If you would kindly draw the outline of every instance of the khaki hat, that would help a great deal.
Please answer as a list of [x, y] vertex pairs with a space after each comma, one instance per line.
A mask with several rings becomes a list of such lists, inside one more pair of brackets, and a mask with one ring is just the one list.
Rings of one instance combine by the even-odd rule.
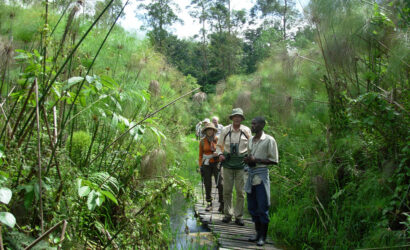
[[243, 110], [240, 108], [235, 108], [232, 110], [232, 114], [228, 117], [232, 120], [232, 117], [236, 115], [240, 115], [244, 121], [245, 119], [245, 118], [243, 114]]
[[212, 129], [216, 132], [218, 131], [216, 127], [215, 127], [213, 123], [207, 123], [203, 129], [202, 128], [202, 133], [206, 133], [204, 132], [208, 129]]

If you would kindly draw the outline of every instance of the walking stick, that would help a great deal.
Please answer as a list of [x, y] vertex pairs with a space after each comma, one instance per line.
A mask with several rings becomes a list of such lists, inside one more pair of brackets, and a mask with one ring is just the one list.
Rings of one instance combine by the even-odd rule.
[[[221, 169], [219, 169], [217, 177], [216, 186], [213, 197], [215, 201], [216, 197], [216, 190], [218, 189], [220, 178], [221, 173]], [[212, 218], [213, 214], [211, 210], [210, 222], [212, 222]]]
[[[203, 203], [202, 204], [202, 205], [206, 204], [204, 202], [204, 181], [202, 171], [201, 172], [200, 170], [202, 185], [202, 189], [201, 190]], [[202, 166], [201, 169], [202, 170]]]

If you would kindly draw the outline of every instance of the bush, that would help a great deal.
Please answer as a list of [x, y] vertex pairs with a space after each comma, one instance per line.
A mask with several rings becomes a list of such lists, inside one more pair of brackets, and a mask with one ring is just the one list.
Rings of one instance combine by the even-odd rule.
[[84, 161], [87, 155], [89, 147], [91, 143], [91, 136], [88, 132], [82, 131], [75, 131], [72, 136], [72, 140], [70, 137], [69, 139], [66, 145], [67, 145], [67, 149], [69, 153], [69, 156], [73, 164], [78, 167], [82, 167], [81, 165]]

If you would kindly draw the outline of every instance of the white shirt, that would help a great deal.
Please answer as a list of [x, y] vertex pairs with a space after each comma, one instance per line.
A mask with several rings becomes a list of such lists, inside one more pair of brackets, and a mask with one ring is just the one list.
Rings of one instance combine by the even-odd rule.
[[[251, 136], [251, 132], [249, 128], [241, 124], [238, 130], [234, 130], [232, 124], [228, 125], [223, 128], [221, 133], [218, 138], [218, 142], [216, 147], [216, 151], [218, 154], [222, 154], [223, 152], [230, 153], [230, 143], [239, 143], [238, 153], [242, 154], [247, 152], [247, 149], [248, 141]], [[231, 134], [229, 135], [230, 130]], [[241, 135], [241, 131], [243, 132]]]
[[[277, 144], [274, 138], [273, 137], [262, 132], [261, 138], [258, 141], [254, 142], [254, 137], [251, 138], [248, 144], [248, 155], [250, 155], [258, 159], [267, 159], [273, 162], [279, 163], [279, 157], [278, 153]], [[252, 185], [259, 185], [262, 181], [258, 175], [255, 175], [252, 181]], [[268, 165], [260, 164], [256, 164], [256, 168], [261, 167], [265, 167]]]

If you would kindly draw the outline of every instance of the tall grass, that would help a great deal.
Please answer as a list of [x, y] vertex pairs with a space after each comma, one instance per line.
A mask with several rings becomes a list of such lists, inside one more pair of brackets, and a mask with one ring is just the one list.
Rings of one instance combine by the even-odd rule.
[[[8, 125], [2, 118], [0, 125], [6, 132], [7, 125], [16, 130], [14, 134], [2, 133], [1, 144], [7, 147], [3, 173], [8, 175], [7, 185], [15, 187], [11, 212], [15, 213], [18, 223], [28, 228], [36, 228], [39, 223], [38, 218], [28, 222], [26, 216], [36, 217], [39, 191], [43, 194], [45, 230], [62, 219], [69, 219], [66, 239], [62, 245], [75, 248], [111, 246], [111, 244], [121, 247], [132, 245], [142, 247], [167, 245], [166, 225], [159, 224], [169, 218], [162, 204], [176, 188], [189, 194], [185, 181], [178, 174], [185, 175], [186, 171], [179, 170], [180, 166], [188, 167], [191, 161], [181, 155], [191, 146], [182, 139], [181, 135], [189, 130], [190, 118], [188, 114], [189, 100], [183, 100], [135, 127], [136, 122], [145, 118], [150, 113], [196, 86], [194, 79], [184, 76], [167, 63], [163, 56], [155, 52], [148, 42], [140, 40], [134, 35], [113, 24], [111, 31], [104, 26], [96, 26], [97, 20], [82, 15], [80, 10], [74, 15], [67, 15], [60, 19], [58, 10], [49, 8], [47, 17], [50, 29], [46, 30], [48, 38], [43, 47], [33, 29], [40, 30], [44, 23], [43, 6], [32, 5], [30, 9], [7, 5], [1, 12], [0, 36], [14, 36], [13, 46], [18, 49], [15, 63], [7, 65], [7, 75], [1, 93], [3, 98], [12, 90], [4, 107], [8, 120]], [[40, 122], [39, 137], [34, 132], [30, 115], [35, 109], [31, 87], [35, 78], [45, 79], [45, 84], [41, 85]], [[38, 191], [34, 188], [36, 168], [35, 146], [38, 141], [42, 147], [41, 164], [45, 166], [44, 187]], [[155, 96], [149, 93], [149, 82], [158, 80], [161, 95]], [[104, 188], [112, 180], [117, 183], [118, 192], [108, 191]], [[143, 165], [157, 169], [149, 175], [143, 175]], [[81, 193], [78, 184], [93, 191]], [[38, 236], [40, 230], [34, 229], [31, 235]], [[47, 58], [42, 57], [41, 51], [46, 50]], [[17, 212], [24, 207], [24, 216]], [[54, 132], [58, 133], [58, 141], [53, 137]], [[131, 128], [125, 136], [118, 137]], [[110, 8], [110, 0], [105, 9]], [[4, 22], [9, 15], [14, 16]]]

